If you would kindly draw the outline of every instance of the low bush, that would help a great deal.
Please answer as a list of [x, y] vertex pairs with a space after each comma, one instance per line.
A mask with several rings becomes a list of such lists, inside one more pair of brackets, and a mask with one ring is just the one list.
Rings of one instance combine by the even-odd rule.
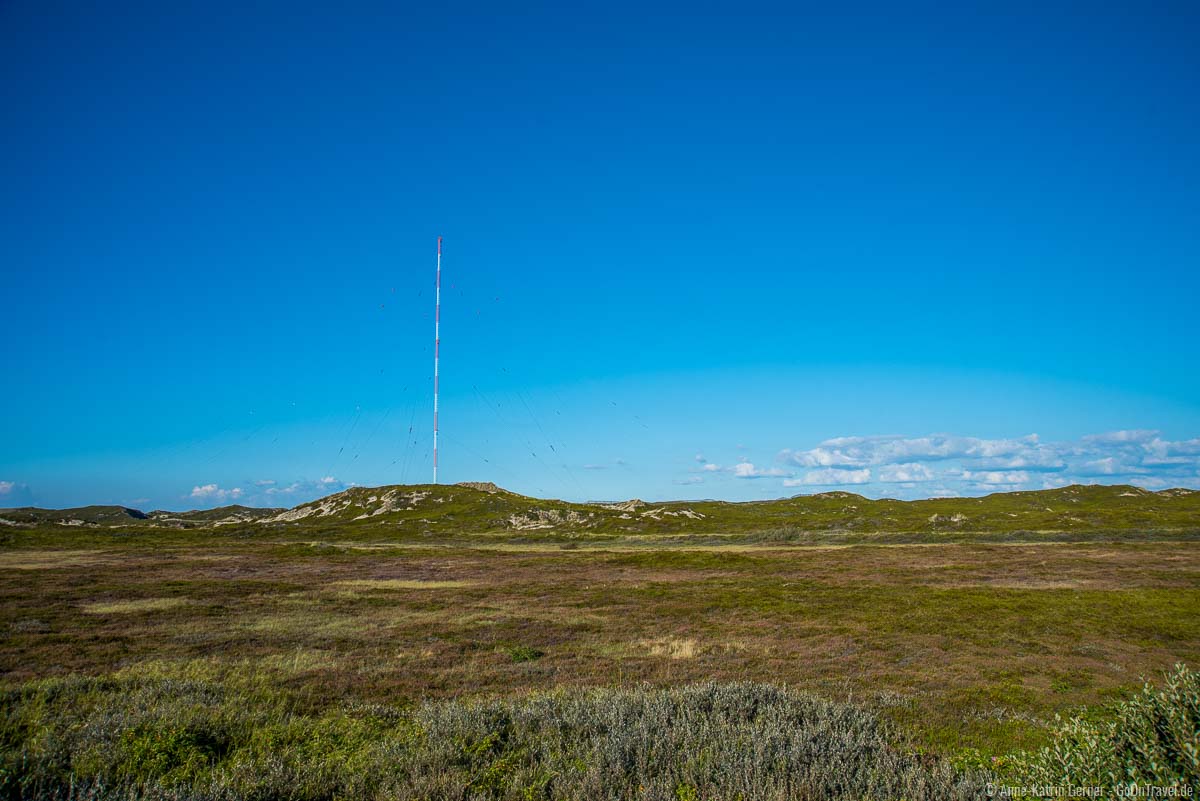
[[704, 684], [673, 688], [562, 690], [499, 700], [429, 703], [406, 710], [360, 703], [314, 711], [310, 700], [295, 698], [255, 681], [219, 683], [161, 678], [71, 678], [35, 682], [0, 693], [0, 798], [75, 801], [318, 801], [337, 799], [409, 799], [471, 801], [578, 799], [622, 801], [950, 801], [985, 798], [985, 781], [1012, 786], [1100, 786], [1115, 798], [1117, 786], [1200, 787], [1200, 676], [1181, 664], [1158, 689], [1147, 685], [1104, 718], [1060, 721], [1053, 744], [1038, 751], [994, 759], [977, 753], [953, 767], [938, 758], [917, 755], [876, 716], [860, 708], [761, 684]]
[[814, 801], [818, 799], [936, 801], [983, 798], [978, 778], [957, 774], [943, 761], [913, 755], [875, 716], [858, 708], [759, 684], [707, 684], [668, 689], [559, 691], [497, 701], [431, 703], [404, 711], [364, 704], [306, 714], [285, 696], [267, 690], [161, 679], [74, 679], [37, 682], [3, 694], [1, 793], [5, 798], [106, 799], [369, 799], [590, 799]]
[[1052, 744], [1036, 752], [1020, 755], [1010, 760], [1004, 772], [1011, 775], [1012, 784], [1048, 786], [1098, 786], [1112, 789], [1118, 786], [1200, 788], [1200, 674], [1182, 665], [1178, 665], [1158, 689], [1146, 683], [1138, 694], [1116, 705], [1112, 715], [1098, 722], [1077, 718], [1057, 722]]

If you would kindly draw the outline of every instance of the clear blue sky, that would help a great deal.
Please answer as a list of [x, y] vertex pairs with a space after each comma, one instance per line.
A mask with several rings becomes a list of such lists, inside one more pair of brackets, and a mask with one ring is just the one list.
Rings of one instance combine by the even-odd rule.
[[5, 343], [0, 398], [0, 505], [111, 503], [180, 509], [234, 502], [287, 506], [345, 485], [429, 481], [434, 240], [444, 235], [442, 480], [492, 480], [521, 492], [570, 498], [769, 497], [837, 488], [906, 498], [1094, 481], [1200, 486], [1200, 146], [1200, 11], [1194, 3], [1061, 4], [869, 4], [595, 5], [307, 4], [0, 3], [0, 335]]

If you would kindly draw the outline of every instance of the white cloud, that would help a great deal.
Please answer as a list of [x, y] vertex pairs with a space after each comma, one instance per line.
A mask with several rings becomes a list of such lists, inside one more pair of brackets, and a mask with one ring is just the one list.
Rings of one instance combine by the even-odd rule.
[[1146, 489], [1156, 490], [1168, 487], [1168, 483], [1165, 479], [1153, 477], [1137, 477], [1130, 479], [1129, 483]]
[[1024, 471], [963, 471], [962, 476], [964, 480], [973, 481], [978, 484], [987, 486], [1002, 485], [1018, 485], [1027, 483], [1030, 479], [1029, 474]]
[[694, 461], [701, 463], [707, 462], [706, 457], [701, 453], [696, 453], [694, 457]]
[[676, 480], [672, 483], [679, 485], [693, 485], [703, 483], [704, 481], [703, 477], [696, 475]]
[[268, 488], [265, 493], [268, 496], [289, 496], [289, 500], [302, 497], [306, 499], [334, 493], [355, 486], [352, 482], [348, 483], [331, 476], [327, 476], [317, 480], [304, 480], [294, 481], [286, 486]]
[[979, 469], [1019, 469], [1040, 472], [1055, 472], [1067, 468], [1066, 462], [1052, 451], [1041, 449], [1035, 453], [1002, 458], [982, 459], [973, 462], [973, 466]]
[[786, 450], [780, 454], [783, 459], [804, 467], [859, 467], [883, 464], [910, 463], [917, 460], [982, 459], [1013, 458], [1037, 451], [1040, 446], [1037, 435], [1033, 434], [1017, 439], [990, 439], [937, 434], [921, 437], [907, 437], [891, 435], [863, 437], [839, 437], [826, 440], [814, 448], [800, 451]]
[[28, 485], [20, 482], [4, 480], [0, 480], [0, 507], [9, 508], [33, 505], [34, 501], [32, 494]]
[[1085, 475], [1114, 475], [1123, 471], [1114, 457], [1105, 457], [1107, 458], [1098, 459], [1085, 462], [1076, 470]]
[[[807, 468], [811, 471], [788, 486], [803, 484], [810, 473], [815, 480], [832, 480], [842, 474], [870, 468], [875, 482], [900, 485], [942, 478], [957, 485], [956, 490], [1034, 489], [1060, 486], [1096, 478], [1114, 483], [1129, 482], [1136, 477], [1161, 479], [1168, 486], [1186, 485], [1200, 474], [1200, 438], [1167, 440], [1156, 430], [1134, 429], [1097, 433], [1067, 441], [1043, 441], [1036, 433], [1014, 438], [986, 438], [948, 434], [859, 436], [830, 437], [808, 449], [785, 449], [778, 455], [784, 463]], [[1058, 478], [1041, 478], [1047, 474], [1056, 474]]]
[[787, 487], [792, 487], [806, 485], [828, 485], [863, 484], [870, 481], [871, 473], [870, 468], [854, 469], [848, 469], [826, 468], [827, 469], [809, 471], [799, 479], [784, 480], [783, 484]]
[[222, 488], [216, 483], [194, 486], [189, 496], [192, 500], [223, 502], [229, 500], [239, 500], [244, 494], [244, 489], [236, 487], [229, 489]]
[[1142, 445], [1146, 455], [1142, 459], [1142, 464], [1158, 466], [1193, 464], [1200, 460], [1200, 437], [1184, 441], [1170, 442], [1156, 437]]
[[712, 463], [706, 463], [702, 466], [702, 470], [709, 472], [715, 472], [721, 469], [719, 465]]
[[239, 487], [225, 488], [214, 482], [195, 485], [186, 498], [202, 506], [213, 506], [237, 503], [253, 506], [290, 506], [316, 499], [356, 486], [353, 482], [347, 482], [333, 476], [325, 476], [318, 479], [301, 479], [285, 483], [274, 479], [253, 481], [248, 488]]
[[843, 450], [824, 447], [818, 447], [807, 451], [801, 452], [784, 451], [781, 455], [784, 459], [802, 467], [860, 466], [870, 463], [869, 457], [857, 449]]
[[582, 469], [589, 470], [602, 470], [607, 469], [607, 465], [599, 464], [593, 464], [584, 464]]
[[1143, 443], [1156, 439], [1159, 432], [1154, 430], [1119, 430], [1115, 431], [1084, 436], [1082, 440], [1089, 443], [1106, 444]]
[[924, 464], [915, 462], [883, 466], [879, 471], [878, 480], [882, 482], [921, 482], [933, 480], [935, 476], [931, 470]]
[[1087, 461], [1074, 468], [1074, 472], [1079, 475], [1090, 476], [1112, 476], [1142, 474], [1147, 473], [1147, 469], [1135, 464], [1129, 464], [1116, 455]]
[[790, 475], [788, 472], [778, 468], [758, 469], [752, 462], [744, 461], [739, 463], [732, 468], [732, 472], [736, 478], [751, 479], [757, 478], [785, 476]]

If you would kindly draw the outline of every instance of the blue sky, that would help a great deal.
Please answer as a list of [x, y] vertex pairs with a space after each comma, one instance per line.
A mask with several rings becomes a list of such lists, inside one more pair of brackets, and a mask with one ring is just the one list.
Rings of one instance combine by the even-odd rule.
[[909, 498], [1053, 486], [1077, 480], [1200, 487], [1200, 375], [1195, 368], [1200, 255], [1200, 13], [1194, 4], [891, 4], [585, 5], [348, 4], [321, 10], [268, 2], [215, 11], [211, 4], [0, 4], [0, 255], [4, 386], [0, 396], [0, 505], [114, 503], [173, 509], [236, 502], [287, 506], [348, 485], [429, 481], [434, 239], [445, 235], [441, 479], [494, 481], [518, 491], [573, 499], [756, 498], [838, 489]]

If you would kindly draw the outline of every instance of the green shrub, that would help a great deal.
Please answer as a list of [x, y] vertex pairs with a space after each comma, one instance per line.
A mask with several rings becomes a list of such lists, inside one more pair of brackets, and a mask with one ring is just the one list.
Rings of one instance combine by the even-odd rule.
[[520, 662], [535, 661], [546, 654], [542, 651], [532, 647], [519, 645], [508, 649], [509, 654], [513, 662]]
[[1064, 722], [1060, 718], [1052, 745], [1030, 754], [1018, 755], [1004, 771], [1016, 785], [1062, 785], [1115, 787], [1130, 784], [1187, 787], [1200, 787], [1200, 675], [1183, 665], [1177, 665], [1159, 690], [1146, 683], [1138, 694], [1117, 706], [1113, 715], [1098, 723], [1076, 717]]
[[33, 683], [2, 695], [0, 797], [61, 799], [65, 801], [210, 800], [454, 799], [458, 801], [553, 799], [639, 800], [884, 801], [947, 801], [982, 798], [977, 778], [957, 774], [942, 761], [912, 755], [876, 717], [852, 705], [832, 703], [765, 684], [706, 684], [668, 689], [566, 690], [494, 701], [429, 703], [407, 711], [358, 705], [312, 713], [269, 689], [165, 680], [68, 679]]

